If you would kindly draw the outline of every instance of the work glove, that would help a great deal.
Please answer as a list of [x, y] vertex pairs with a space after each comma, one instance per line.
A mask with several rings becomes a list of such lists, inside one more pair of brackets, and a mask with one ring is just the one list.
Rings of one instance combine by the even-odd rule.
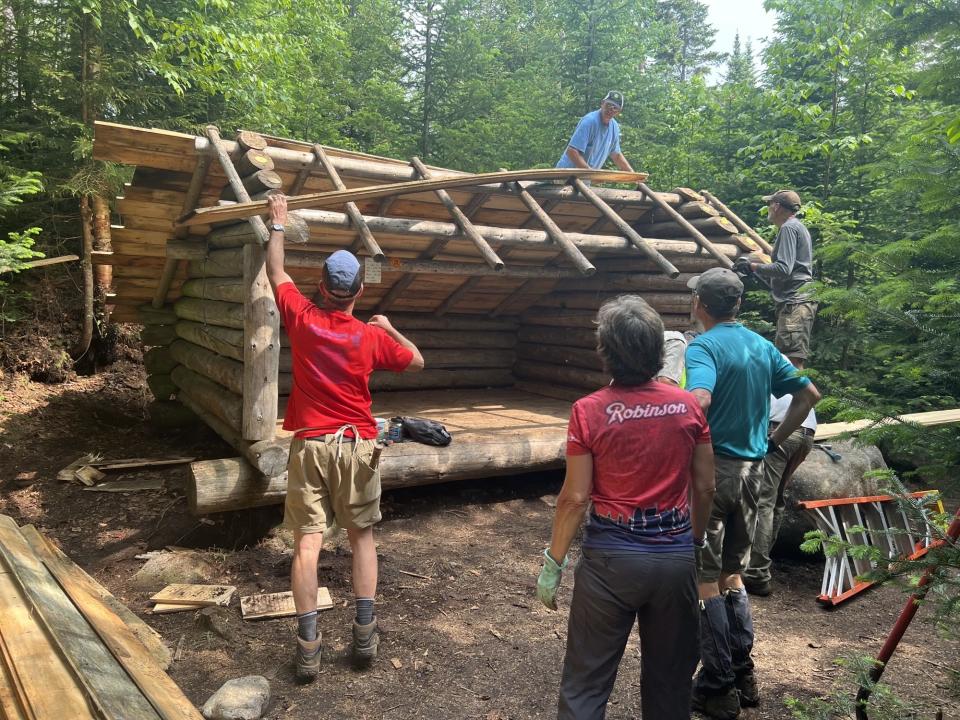
[[568, 563], [568, 558], [564, 558], [559, 565], [550, 554], [548, 549], [544, 549], [544, 555], [545, 561], [537, 582], [536, 596], [548, 609], [557, 610], [556, 597], [563, 571]]
[[749, 258], [745, 256], [742, 256], [735, 259], [732, 267], [735, 273], [736, 273], [742, 277], [748, 277], [752, 275], [753, 271], [751, 268], [751, 262]]

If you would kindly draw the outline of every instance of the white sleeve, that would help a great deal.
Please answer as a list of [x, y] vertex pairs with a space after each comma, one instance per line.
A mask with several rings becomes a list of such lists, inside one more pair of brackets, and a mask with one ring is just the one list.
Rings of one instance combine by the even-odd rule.
[[666, 377], [679, 385], [684, 369], [684, 356], [687, 344], [683, 334], [675, 331], [664, 331], [664, 363], [662, 369], [657, 373], [657, 377]]

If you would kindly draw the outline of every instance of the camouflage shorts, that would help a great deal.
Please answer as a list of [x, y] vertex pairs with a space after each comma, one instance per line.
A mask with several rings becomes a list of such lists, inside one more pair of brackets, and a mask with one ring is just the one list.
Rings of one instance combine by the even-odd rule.
[[789, 358], [804, 359], [808, 358], [810, 353], [810, 340], [814, 321], [818, 306], [817, 302], [800, 302], [798, 303], [784, 303], [778, 304], [776, 309], [777, 321], [775, 344], [780, 351]]

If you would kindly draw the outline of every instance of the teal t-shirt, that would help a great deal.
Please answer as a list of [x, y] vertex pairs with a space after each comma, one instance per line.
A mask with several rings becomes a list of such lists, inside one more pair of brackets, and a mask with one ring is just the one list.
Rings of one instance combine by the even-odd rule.
[[763, 459], [767, 449], [770, 395], [778, 397], [799, 391], [811, 381], [798, 375], [796, 370], [772, 343], [736, 322], [720, 323], [694, 339], [686, 350], [686, 387], [688, 391], [703, 389], [713, 394], [707, 414], [715, 452], [731, 457], [747, 459]]

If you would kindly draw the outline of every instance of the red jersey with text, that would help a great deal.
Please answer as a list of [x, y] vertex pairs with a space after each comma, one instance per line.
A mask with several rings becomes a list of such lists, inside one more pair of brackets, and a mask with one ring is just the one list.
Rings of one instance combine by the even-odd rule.
[[283, 425], [286, 430], [311, 429], [297, 434], [304, 437], [336, 433], [343, 425], [356, 425], [362, 439], [374, 439], [378, 433], [371, 412], [371, 397], [368, 385], [369, 376], [375, 370], [404, 371], [413, 359], [413, 352], [396, 341], [380, 328], [369, 325], [344, 312], [322, 310], [302, 295], [293, 283], [287, 282], [276, 287], [276, 301], [291, 345], [293, 382]]
[[697, 444], [712, 442], [707, 422], [693, 394], [672, 386], [653, 381], [638, 386], [609, 386], [577, 401], [571, 409], [566, 455], [592, 454], [593, 460], [592, 512], [584, 540], [584, 547], [609, 547], [665, 545], [674, 547], [691, 543], [688, 496], [690, 485], [692, 455]]

